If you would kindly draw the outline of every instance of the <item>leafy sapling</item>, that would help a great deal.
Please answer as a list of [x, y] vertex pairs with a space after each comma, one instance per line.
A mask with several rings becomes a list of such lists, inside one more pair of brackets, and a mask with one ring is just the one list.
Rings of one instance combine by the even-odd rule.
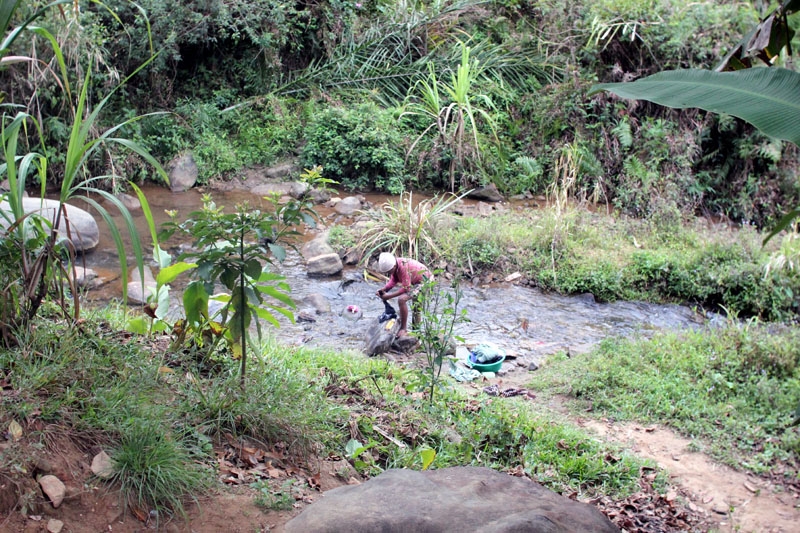
[[[289, 296], [290, 288], [281, 275], [270, 271], [269, 266], [274, 260], [283, 261], [287, 255], [283, 243], [293, 246], [289, 240], [300, 232], [295, 228], [302, 223], [312, 226], [316, 223], [309, 202], [296, 200], [281, 204], [277, 197], [268, 197], [272, 210], [268, 211], [254, 209], [246, 203], [238, 205], [233, 213], [225, 213], [222, 207], [217, 207], [212, 198], [206, 194], [202, 209], [190, 214], [188, 220], [178, 224], [177, 213], [171, 213], [172, 218], [162, 233], [162, 240], [179, 231], [194, 238], [192, 250], [182, 254], [178, 260], [196, 263], [197, 267], [191, 270], [193, 279], [185, 291], [183, 299], [186, 321], [183, 329], [201, 333], [210, 320], [208, 304], [210, 299], [223, 303], [218, 325], [223, 331], [221, 337], [227, 340], [234, 356], [241, 358], [241, 382], [244, 386], [250, 325], [254, 325], [259, 341], [262, 335], [260, 319], [279, 328], [275, 312], [294, 322], [292, 310], [296, 306]], [[215, 294], [216, 284], [221, 284], [227, 293]]]

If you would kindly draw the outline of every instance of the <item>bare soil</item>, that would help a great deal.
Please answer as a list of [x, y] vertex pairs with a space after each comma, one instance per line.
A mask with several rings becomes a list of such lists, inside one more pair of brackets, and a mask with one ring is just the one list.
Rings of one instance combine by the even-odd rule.
[[[222, 531], [234, 533], [280, 532], [289, 520], [321, 496], [324, 491], [349, 483], [360, 483], [356, 478], [345, 480], [341, 476], [341, 471], [348, 471], [347, 463], [338, 458], [326, 458], [313, 465], [293, 466], [285, 463], [281, 467], [252, 469], [225, 468], [225, 457], [230, 458], [231, 446], [221, 444], [215, 447], [215, 452], [220, 461], [219, 485], [211, 493], [186, 506], [186, 517], [166, 516], [159, 519], [157, 515], [129, 508], [121, 501], [117, 492], [104, 486], [91, 476], [90, 466], [95, 450], [81, 450], [78, 444], [60, 438], [56, 448], [41, 454], [23, 441], [15, 443], [17, 452], [29, 452], [36, 455], [28, 475], [7, 475], [0, 472], [0, 505], [6, 505], [6, 509], [0, 508], [0, 533], [35, 533], [52, 531], [55, 519], [63, 524], [62, 533], [92, 533], [105, 532], [138, 533], [148, 531], [199, 533], [216, 533]], [[249, 485], [257, 479], [271, 479], [278, 488], [291, 477], [304, 487], [293, 493], [294, 500], [290, 510], [276, 511], [257, 506], [258, 491]], [[40, 489], [33, 477], [43, 473], [42, 467], [63, 481], [67, 488], [65, 500], [56, 509]], [[255, 471], [264, 469], [263, 475], [255, 476]]]
[[578, 424], [595, 432], [602, 438], [619, 443], [639, 456], [653, 459], [657, 464], [668, 472], [676, 494], [683, 499], [691, 510], [700, 510], [705, 516], [705, 523], [715, 531], [788, 533], [800, 531], [800, 514], [798, 494], [792, 494], [764, 479], [738, 471], [714, 461], [704, 454], [690, 451], [691, 441], [663, 427], [613, 422], [608, 420], [576, 419]]

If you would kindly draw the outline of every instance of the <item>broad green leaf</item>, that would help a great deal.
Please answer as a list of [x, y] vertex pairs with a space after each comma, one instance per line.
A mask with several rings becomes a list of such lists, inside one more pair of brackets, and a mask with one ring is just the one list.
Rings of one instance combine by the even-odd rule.
[[422, 459], [422, 470], [427, 470], [434, 460], [436, 456], [436, 451], [430, 448], [427, 448], [420, 451], [420, 455]]
[[[161, 246], [155, 245], [153, 251], [153, 256], [156, 263], [160, 269], [164, 269], [169, 266], [172, 259], [171, 255], [160, 247]], [[163, 283], [169, 283], [168, 281]]]
[[183, 295], [183, 303], [187, 321], [191, 324], [198, 324], [203, 322], [208, 316], [208, 295], [205, 290], [203, 283], [198, 281], [192, 281], [185, 289]]
[[268, 310], [258, 307], [253, 308], [253, 309], [258, 317], [268, 322], [277, 328], [281, 327], [279, 323], [276, 319]]
[[252, 287], [248, 286], [244, 288], [244, 294], [246, 297], [248, 303], [252, 305], [256, 306], [261, 304], [261, 299], [259, 295], [254, 291]]
[[269, 243], [268, 247], [272, 253], [279, 262], [283, 262], [286, 257], [286, 250], [281, 246], [273, 243]]
[[152, 331], [161, 333], [166, 331], [170, 329], [170, 324], [163, 320], [155, 320], [152, 326]]
[[125, 327], [127, 331], [137, 334], [144, 335], [148, 334], [149, 325], [148, 321], [143, 317], [139, 316], [131, 319], [127, 322]]
[[352, 439], [346, 443], [345, 450], [348, 457], [353, 458], [360, 454], [364, 449], [364, 445], [355, 439]]
[[294, 324], [295, 322], [294, 314], [290, 310], [280, 307], [273, 305], [268, 305], [269, 307], [270, 308], [278, 312], [286, 317]]
[[255, 285], [256, 289], [260, 292], [266, 294], [292, 308], [296, 308], [296, 305], [292, 299], [287, 295], [279, 291], [272, 286], [264, 285]]
[[157, 284], [162, 285], [173, 282], [180, 274], [196, 267], [197, 263], [179, 262], [176, 264], [163, 268], [159, 272], [156, 278]]
[[243, 312], [235, 311], [227, 325], [231, 332], [234, 342], [239, 342], [242, 338], [249, 327], [251, 320], [251, 314], [249, 308]]
[[755, 68], [731, 72], [716, 72], [701, 70], [679, 70], [662, 72], [631, 83], [610, 83], [594, 85], [588, 94], [606, 90], [624, 98], [643, 99], [674, 108], [696, 107], [709, 111], [733, 115], [751, 123], [768, 136], [790, 141], [800, 146], [800, 73], [777, 67], [767, 68]]
[[157, 302], [157, 307], [155, 312], [156, 318], [163, 320], [167, 316], [169, 309], [169, 288], [167, 285], [163, 285], [159, 287], [158, 286], [156, 298]]
[[256, 281], [263, 282], [281, 280], [285, 279], [285, 277], [279, 274], [266, 271], [263, 271]]
[[227, 289], [233, 291], [238, 276], [237, 272], [234, 268], [228, 267], [220, 274], [219, 279]]
[[262, 271], [262, 267], [260, 263], [257, 259], [253, 258], [246, 262], [244, 270], [246, 275], [253, 279], [258, 279], [260, 276]]

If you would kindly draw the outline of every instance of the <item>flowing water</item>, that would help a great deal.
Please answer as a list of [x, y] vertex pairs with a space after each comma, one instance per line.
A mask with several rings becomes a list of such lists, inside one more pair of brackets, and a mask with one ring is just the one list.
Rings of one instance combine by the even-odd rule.
[[[563, 296], [516, 285], [500, 283], [489, 286], [463, 285], [461, 305], [467, 312], [468, 322], [457, 325], [456, 334], [464, 338], [467, 345], [483, 342], [493, 342], [525, 361], [538, 361], [547, 354], [562, 350], [582, 351], [610, 336], [650, 335], [658, 331], [697, 328], [706, 322], [705, 317], [684, 306], [651, 304], [639, 302], [596, 303], [591, 295]], [[291, 251], [284, 263], [275, 265], [274, 269], [284, 275], [292, 288], [292, 298], [299, 304], [296, 313], [308, 318], [294, 324], [282, 319], [280, 329], [268, 328], [280, 342], [361, 350], [363, 343], [363, 333], [371, 322], [383, 312], [383, 304], [374, 293], [383, 284], [373, 281], [365, 281], [362, 267], [346, 267], [342, 274], [331, 278], [312, 278], [307, 275], [302, 257]], [[202, 206], [202, 194], [196, 190], [176, 194], [162, 188], [151, 187], [145, 190], [155, 218], [160, 223], [167, 219], [165, 209], [176, 209], [183, 215]], [[85, 264], [107, 278], [118, 277], [119, 265], [112, 239], [105, 232], [96, 250], [85, 255]], [[90, 305], [100, 305], [121, 295], [121, 279], [87, 292], [85, 299]], [[229, 207], [244, 201], [255, 207], [261, 207], [263, 200], [241, 191], [212, 193], [217, 205]], [[322, 295], [330, 305], [330, 313], [317, 314], [307, 301], [310, 295]], [[353, 320], [343, 311], [350, 305], [357, 305], [363, 311], [359, 320]], [[140, 212], [135, 218], [142, 239], [149, 233]], [[189, 278], [173, 283], [173, 301], [180, 302], [179, 291]], [[318, 211], [324, 221], [330, 224], [336, 215], [322, 206]], [[387, 197], [373, 195], [366, 198], [373, 205], [381, 204]], [[168, 241], [162, 246], [175, 249], [179, 243]], [[101, 232], [107, 231], [101, 223]]]

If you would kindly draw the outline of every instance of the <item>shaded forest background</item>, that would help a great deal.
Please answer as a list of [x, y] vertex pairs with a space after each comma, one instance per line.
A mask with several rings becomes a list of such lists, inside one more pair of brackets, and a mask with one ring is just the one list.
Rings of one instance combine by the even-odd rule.
[[[18, 40], [13, 52], [36, 59], [10, 66], [0, 80], [6, 104], [21, 104], [39, 117], [48, 158], [48, 185], [58, 185], [72, 121], [74, 95], [86, 79], [91, 101], [98, 101], [146, 62], [150, 62], [115, 93], [96, 127], [107, 128], [146, 113], [167, 111], [126, 124], [121, 135], [139, 142], [164, 164], [180, 153], [191, 152], [201, 167], [201, 181], [231, 177], [246, 169], [296, 157], [304, 167], [323, 166], [324, 175], [353, 190], [442, 190], [494, 183], [506, 196], [546, 194], [554, 186], [568, 187], [573, 195], [663, 225], [695, 215], [717, 216], [764, 227], [798, 204], [798, 148], [769, 138], [738, 119], [692, 110], [677, 111], [644, 102], [620, 100], [606, 93], [587, 98], [588, 87], [597, 82], [629, 81], [669, 68], [712, 68], [773, 6], [769, 2], [602, 0], [564, 3], [553, 0], [453, 1], [318, 1], [282, 2], [275, 0], [142, 0], [137, 3], [111, 0], [102, 3], [76, 2], [50, 9], [35, 23], [50, 30], [62, 49], [72, 90], [67, 92], [52, 48], [39, 36]], [[140, 181], [158, 178], [139, 157], [110, 146], [92, 159], [92, 172], [108, 176], [107, 188], [121, 187], [115, 176]], [[21, 5], [15, 16], [21, 22], [47, 2], [34, 1]], [[31, 147], [39, 142], [36, 132], [29, 133]]]

